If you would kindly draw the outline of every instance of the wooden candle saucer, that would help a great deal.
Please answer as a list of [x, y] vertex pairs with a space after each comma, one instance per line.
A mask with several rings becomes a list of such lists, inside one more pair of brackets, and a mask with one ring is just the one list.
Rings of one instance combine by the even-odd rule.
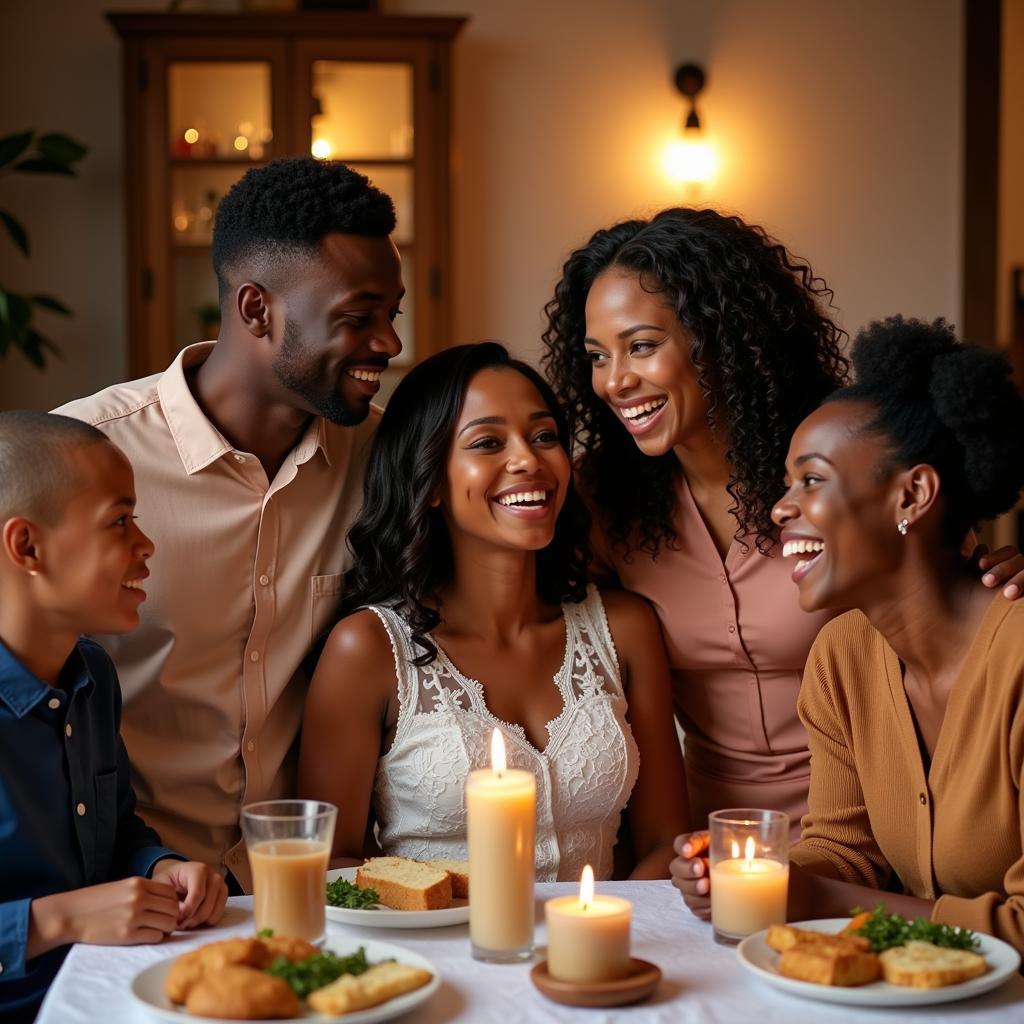
[[532, 968], [530, 976], [535, 987], [545, 996], [555, 1002], [568, 1005], [586, 1007], [607, 1007], [631, 1004], [647, 998], [654, 992], [660, 981], [662, 973], [656, 965], [641, 959], [631, 958], [629, 975], [623, 978], [609, 981], [584, 983], [570, 982], [555, 979], [549, 974], [547, 960], [541, 961]]

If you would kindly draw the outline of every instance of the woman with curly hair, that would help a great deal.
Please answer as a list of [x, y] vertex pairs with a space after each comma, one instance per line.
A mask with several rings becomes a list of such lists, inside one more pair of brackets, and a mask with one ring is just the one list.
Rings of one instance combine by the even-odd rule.
[[376, 850], [423, 860], [466, 857], [464, 787], [469, 770], [489, 765], [492, 729], [503, 732], [510, 766], [531, 770], [537, 778], [537, 877], [542, 880], [575, 879], [589, 862], [598, 877], [611, 877], [620, 813], [627, 810], [635, 877], [667, 877], [674, 836], [688, 825], [682, 762], [672, 723], [668, 668], [656, 618], [637, 597], [616, 591], [603, 596], [587, 584], [587, 511], [573, 490], [565, 422], [544, 379], [495, 342], [447, 349], [412, 370], [395, 391], [380, 424], [367, 468], [363, 509], [348, 537], [355, 558], [343, 617], [331, 633], [309, 688], [299, 759], [299, 792], [339, 806], [333, 854], [335, 864], [353, 863]]
[[[746, 806], [783, 809], [796, 829], [805, 808], [810, 766], [806, 734], [796, 715], [796, 700], [807, 652], [832, 611], [801, 612], [780, 552], [770, 510], [782, 491], [784, 455], [795, 426], [847, 377], [842, 332], [825, 312], [832, 294], [811, 269], [758, 227], [710, 210], [667, 209], [649, 220], [631, 220], [598, 232], [569, 258], [546, 313], [546, 373], [567, 412], [581, 489], [598, 522], [597, 552], [622, 586], [647, 598], [657, 611], [669, 649], [676, 711], [685, 733], [687, 780], [695, 824], [717, 807]], [[985, 582], [994, 586], [1022, 567], [1003, 550]], [[1011, 583], [1016, 594], [1024, 583], [1023, 571]]]
[[[1011, 383], [1006, 361], [996, 352], [959, 344], [943, 320], [931, 324], [896, 317], [870, 326], [852, 348], [856, 385], [839, 391], [803, 421], [793, 436], [787, 463], [788, 490], [773, 510], [802, 609], [813, 612], [849, 610], [826, 625], [811, 649], [798, 706], [813, 752], [809, 808], [800, 842], [791, 850], [789, 918], [844, 916], [854, 904], [873, 905], [882, 889], [888, 910], [997, 935], [1024, 950], [1024, 875], [1021, 765], [1024, 761], [1024, 608], [986, 590], [959, 549], [967, 529], [1012, 507], [1024, 486], [1024, 449], [1019, 442], [1024, 400]], [[686, 837], [688, 858], [673, 863], [674, 880], [695, 913], [707, 913], [706, 832]]]

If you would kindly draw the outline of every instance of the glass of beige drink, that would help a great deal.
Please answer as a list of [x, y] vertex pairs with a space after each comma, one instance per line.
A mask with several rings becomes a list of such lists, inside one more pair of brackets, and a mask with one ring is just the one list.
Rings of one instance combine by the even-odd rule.
[[325, 938], [325, 894], [326, 872], [332, 844], [337, 810], [333, 804], [307, 800], [277, 800], [250, 804], [242, 808], [241, 823], [252, 873], [256, 930], [271, 929], [276, 936], [296, 936], [318, 944]]

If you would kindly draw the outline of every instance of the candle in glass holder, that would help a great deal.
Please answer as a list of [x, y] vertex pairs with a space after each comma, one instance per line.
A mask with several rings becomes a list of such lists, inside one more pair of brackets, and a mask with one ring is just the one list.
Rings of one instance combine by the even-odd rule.
[[492, 768], [471, 771], [466, 784], [467, 836], [469, 871], [472, 882], [469, 925], [473, 958], [491, 962], [512, 962], [532, 959], [533, 953], [534, 921], [534, 884], [536, 805], [536, 780], [531, 772], [507, 768], [504, 744], [500, 730], [494, 729], [492, 736]]
[[548, 934], [548, 973], [555, 979], [568, 982], [585, 983], [615, 980], [630, 975], [630, 946], [631, 902], [607, 895], [595, 895], [593, 869], [587, 864], [582, 873], [579, 896], [554, 897], [545, 903], [545, 916]]
[[731, 810], [714, 812], [710, 817], [710, 851], [711, 912], [715, 941], [731, 944], [772, 924], [785, 922], [788, 890], [788, 816], [777, 811]]

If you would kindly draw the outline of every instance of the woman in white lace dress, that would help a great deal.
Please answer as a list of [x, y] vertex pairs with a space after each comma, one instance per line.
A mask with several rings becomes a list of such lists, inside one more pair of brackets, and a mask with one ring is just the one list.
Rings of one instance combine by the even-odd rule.
[[[465, 856], [464, 784], [469, 770], [489, 764], [489, 738], [495, 726], [503, 732], [510, 766], [531, 770], [537, 778], [537, 878], [574, 880], [587, 862], [599, 877], [611, 877], [614, 860], [632, 865], [632, 877], [667, 877], [674, 836], [685, 830], [687, 815], [684, 771], [674, 728], [666, 659], [656, 618], [643, 600], [617, 591], [602, 595], [586, 584], [587, 515], [572, 488], [566, 429], [553, 395], [538, 374], [494, 343], [448, 349], [421, 364], [399, 385], [382, 419], [367, 470], [363, 511], [348, 536], [356, 558], [346, 597], [347, 614], [330, 634], [308, 693], [299, 762], [299, 793], [335, 803], [339, 809], [332, 863], [349, 864], [376, 850], [421, 859]], [[623, 859], [612, 856], [624, 809], [632, 848]]]

